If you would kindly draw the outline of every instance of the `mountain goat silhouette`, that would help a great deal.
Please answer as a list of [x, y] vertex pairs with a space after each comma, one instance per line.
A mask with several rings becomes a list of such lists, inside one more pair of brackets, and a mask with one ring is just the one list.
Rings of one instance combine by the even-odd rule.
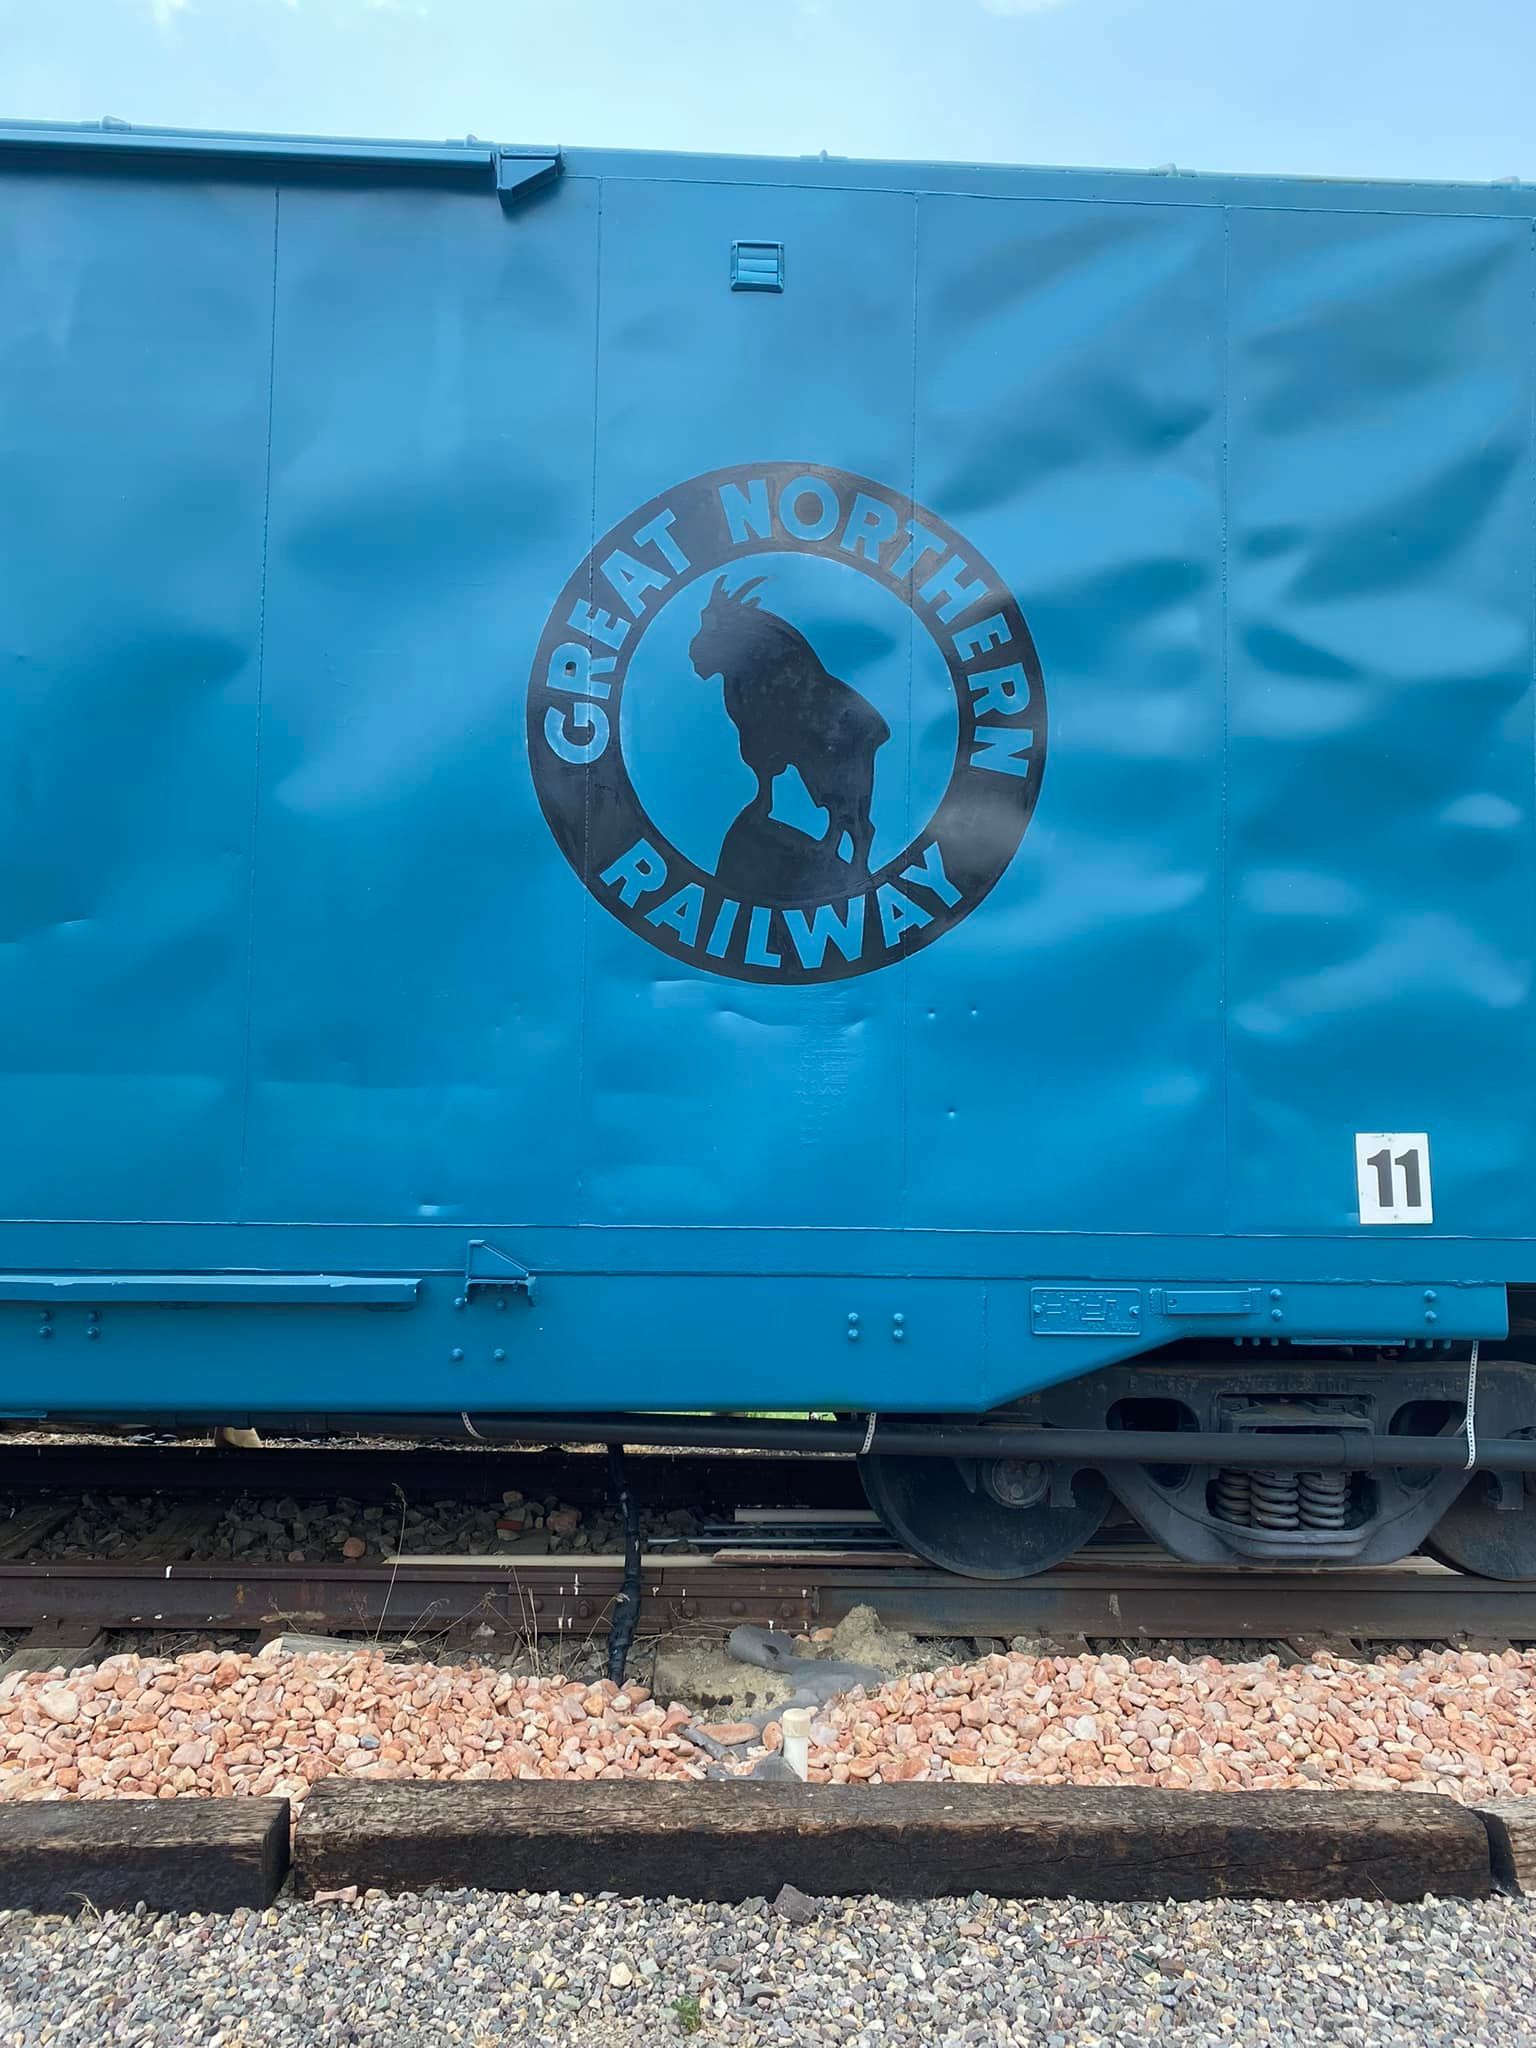
[[[727, 832], [716, 872], [721, 885], [755, 900], [845, 894], [867, 886], [874, 829], [871, 816], [876, 754], [890, 737], [890, 728], [874, 705], [847, 683], [829, 673], [804, 635], [786, 619], [761, 608], [756, 592], [766, 577], [753, 577], [730, 592], [722, 575], [714, 584], [689, 647], [689, 659], [700, 680], [723, 679], [724, 708], [737, 729], [742, 760], [758, 779], [758, 791]], [[828, 813], [827, 831], [818, 839], [773, 817], [774, 781], [793, 765], [813, 804]]]

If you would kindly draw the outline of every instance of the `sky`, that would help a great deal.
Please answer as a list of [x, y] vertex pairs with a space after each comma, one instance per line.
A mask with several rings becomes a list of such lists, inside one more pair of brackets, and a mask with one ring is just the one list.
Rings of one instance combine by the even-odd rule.
[[501, 142], [868, 157], [1481, 180], [1536, 175], [1530, 82], [1536, 77], [1536, 0], [0, 0], [0, 114], [17, 120], [124, 118], [136, 124], [438, 139], [472, 134]]

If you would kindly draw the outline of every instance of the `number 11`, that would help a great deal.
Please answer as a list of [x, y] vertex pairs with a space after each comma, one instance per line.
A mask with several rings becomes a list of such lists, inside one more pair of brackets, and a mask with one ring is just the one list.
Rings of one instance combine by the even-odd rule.
[[1404, 1178], [1404, 1206], [1416, 1209], [1423, 1206], [1419, 1149], [1412, 1148], [1393, 1159], [1389, 1148], [1384, 1147], [1366, 1160], [1366, 1164], [1376, 1171], [1378, 1182], [1378, 1200], [1382, 1209], [1391, 1209], [1395, 1204], [1394, 1166], [1402, 1170]]

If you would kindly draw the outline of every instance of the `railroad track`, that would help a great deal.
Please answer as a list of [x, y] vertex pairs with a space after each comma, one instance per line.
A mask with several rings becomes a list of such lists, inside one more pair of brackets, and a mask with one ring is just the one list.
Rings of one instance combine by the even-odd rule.
[[[245, 1491], [383, 1498], [405, 1477], [415, 1498], [495, 1499], [509, 1485], [583, 1502], [605, 1498], [604, 1461], [583, 1451], [426, 1449], [403, 1453], [313, 1445], [218, 1451], [180, 1446], [46, 1444], [0, 1447], [0, 1493], [34, 1500], [0, 1528], [0, 1630], [29, 1632], [38, 1644], [86, 1643], [102, 1630], [363, 1631], [395, 1637], [602, 1635], [622, 1581], [623, 1559], [587, 1555], [401, 1558], [354, 1563], [207, 1562], [186, 1555], [233, 1495]], [[836, 1623], [861, 1604], [874, 1608], [886, 1625], [920, 1636], [1085, 1638], [1099, 1641], [1332, 1638], [1423, 1642], [1469, 1637], [1536, 1642], [1536, 1583], [1480, 1581], [1417, 1558], [1391, 1568], [1217, 1571], [1181, 1564], [1146, 1546], [1104, 1542], [1042, 1576], [1014, 1583], [974, 1582], [933, 1570], [898, 1552], [729, 1553], [646, 1557], [639, 1628], [646, 1633], [717, 1635], [746, 1620], [793, 1632]], [[858, 1498], [856, 1477], [846, 1460], [661, 1454], [635, 1462], [641, 1488], [660, 1503], [754, 1501], [787, 1495], [811, 1507], [844, 1508]], [[84, 1489], [161, 1494], [166, 1512], [129, 1553], [110, 1561], [21, 1561], [51, 1522], [70, 1512], [57, 1498]]]
[[[1220, 1573], [1173, 1563], [1148, 1550], [1092, 1551], [1028, 1582], [1000, 1584], [955, 1579], [900, 1556], [660, 1557], [644, 1565], [639, 1628], [645, 1633], [718, 1634], [746, 1620], [794, 1632], [838, 1622], [860, 1604], [873, 1607], [886, 1625], [920, 1636], [1042, 1636], [1112, 1640], [1336, 1637], [1409, 1642], [1476, 1636], [1508, 1641], [1536, 1641], [1536, 1584], [1473, 1580], [1421, 1559], [1388, 1569]], [[296, 1566], [190, 1562], [163, 1556], [103, 1563], [0, 1563], [0, 1628], [30, 1631], [51, 1642], [102, 1629], [364, 1630], [402, 1637], [471, 1633], [481, 1638], [602, 1633], [623, 1575], [620, 1559], [567, 1557]]]

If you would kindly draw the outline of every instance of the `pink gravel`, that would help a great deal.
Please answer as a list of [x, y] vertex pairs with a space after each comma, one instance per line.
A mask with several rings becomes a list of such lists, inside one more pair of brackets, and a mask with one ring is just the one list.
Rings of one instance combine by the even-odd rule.
[[898, 1679], [867, 1698], [852, 1694], [833, 1704], [812, 1728], [813, 1758], [833, 1781], [927, 1779], [1023, 1784], [1129, 1784], [1212, 1790], [1417, 1787], [1465, 1798], [1529, 1794], [1536, 1779], [1536, 1651], [1429, 1653], [1417, 1659], [1359, 1664], [1321, 1655], [1311, 1664], [1282, 1668], [1274, 1657], [1246, 1664], [1106, 1656], [1045, 1659], [994, 1655], [977, 1665]]
[[642, 1688], [521, 1678], [481, 1665], [404, 1664], [374, 1652], [267, 1657], [203, 1651], [171, 1660], [118, 1656], [64, 1677], [19, 1673], [0, 1682], [0, 1798], [272, 1794], [301, 1802], [316, 1779], [329, 1774], [448, 1779], [682, 1777], [703, 1775], [698, 1750], [676, 1732], [692, 1717], [685, 1707], [662, 1708]]
[[[1363, 1665], [1327, 1657], [1284, 1669], [1272, 1658], [1243, 1665], [1111, 1656], [1043, 1659], [1012, 1655], [894, 1680], [868, 1695], [855, 1691], [822, 1710], [812, 1727], [813, 1780], [1132, 1784], [1209, 1789], [1416, 1787], [1468, 1798], [1529, 1795], [1536, 1787], [1536, 1650], [1440, 1654]], [[369, 1652], [272, 1657], [206, 1652], [165, 1660], [120, 1656], [67, 1676], [17, 1673], [0, 1682], [0, 1799], [278, 1793], [300, 1802], [318, 1777], [337, 1772], [373, 1778], [700, 1778], [707, 1761], [686, 1735], [689, 1709], [652, 1700], [644, 1688], [523, 1678], [478, 1665], [406, 1664]], [[780, 1746], [776, 1723], [758, 1750]]]

